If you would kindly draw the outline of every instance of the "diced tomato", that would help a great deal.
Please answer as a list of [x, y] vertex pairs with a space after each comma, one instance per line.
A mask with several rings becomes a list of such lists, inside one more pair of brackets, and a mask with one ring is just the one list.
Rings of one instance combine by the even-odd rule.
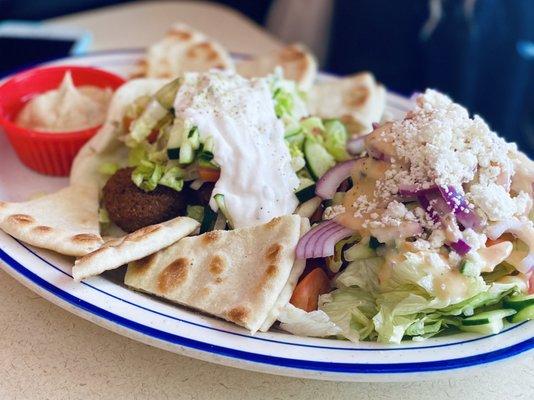
[[150, 134], [149, 134], [147, 138], [148, 142], [152, 144], [153, 143], [157, 140], [159, 134], [159, 130], [155, 129], [153, 130], [152, 130]]
[[220, 177], [220, 170], [212, 168], [204, 167], [199, 167], [198, 170], [200, 179], [205, 182], [217, 182]]
[[296, 307], [309, 312], [317, 309], [318, 305], [318, 299], [321, 294], [329, 293], [330, 289], [330, 285], [329, 280], [323, 269], [319, 267], [314, 269], [299, 282], [296, 287], [290, 300], [290, 303]]
[[509, 233], [504, 233], [503, 235], [498, 238], [494, 240], [488, 238], [486, 242], [486, 246], [489, 247], [503, 242], [506, 241], [514, 242], [515, 239], [513, 235]]

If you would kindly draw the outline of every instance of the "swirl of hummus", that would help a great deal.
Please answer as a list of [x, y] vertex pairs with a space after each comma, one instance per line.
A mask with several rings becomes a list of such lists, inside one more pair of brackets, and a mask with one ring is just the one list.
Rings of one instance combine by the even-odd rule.
[[16, 118], [16, 123], [20, 126], [30, 129], [46, 132], [65, 132], [82, 130], [100, 125], [104, 122], [112, 93], [110, 88], [103, 89], [95, 86], [74, 86], [71, 73], [67, 71], [58, 89], [48, 91], [33, 98], [26, 104]]

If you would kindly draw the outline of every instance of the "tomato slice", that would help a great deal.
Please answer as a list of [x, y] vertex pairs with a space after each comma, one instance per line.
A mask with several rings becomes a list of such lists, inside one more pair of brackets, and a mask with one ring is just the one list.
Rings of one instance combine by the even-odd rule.
[[207, 182], [217, 182], [220, 177], [220, 170], [212, 168], [203, 167], [199, 167], [198, 169], [199, 177], [202, 181]]
[[290, 303], [296, 307], [309, 312], [317, 309], [318, 305], [318, 299], [321, 294], [329, 293], [330, 289], [330, 283], [326, 274], [322, 268], [318, 267], [314, 269], [299, 282], [296, 287], [290, 300]]
[[159, 130], [157, 129], [153, 129], [149, 135], [148, 135], [147, 139], [149, 143], [153, 144], [157, 139], [159, 134]]

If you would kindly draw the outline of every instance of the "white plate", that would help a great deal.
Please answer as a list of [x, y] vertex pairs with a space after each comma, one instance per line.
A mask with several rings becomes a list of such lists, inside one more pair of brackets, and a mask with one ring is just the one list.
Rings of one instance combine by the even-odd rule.
[[[232, 324], [187, 310], [149, 296], [128, 290], [122, 285], [120, 272], [94, 278], [76, 284], [71, 278], [71, 259], [21, 243], [0, 231], [0, 259], [2, 268], [25, 285], [48, 300], [90, 321], [133, 339], [174, 352], [225, 365], [283, 375], [345, 381], [395, 381], [441, 377], [512, 357], [534, 349], [534, 322], [509, 326], [499, 335], [481, 336], [465, 334], [430, 339], [424, 342], [405, 342], [400, 345], [386, 345], [374, 343], [354, 343], [343, 341], [298, 337], [279, 332], [260, 333], [253, 336], [243, 329]], [[0, 200], [23, 200], [37, 193], [51, 192], [67, 184], [67, 179], [46, 177], [29, 170], [19, 162], [3, 134], [0, 134]], [[96, 66], [126, 76], [141, 55], [140, 50], [107, 52], [59, 60], [52, 64], [71, 64]], [[401, 115], [410, 103], [400, 96], [388, 94], [388, 111], [394, 115]]]

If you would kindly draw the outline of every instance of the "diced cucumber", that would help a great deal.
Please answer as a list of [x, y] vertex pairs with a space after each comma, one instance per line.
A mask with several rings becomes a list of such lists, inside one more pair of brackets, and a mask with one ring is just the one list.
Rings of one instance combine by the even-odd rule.
[[369, 247], [374, 250], [375, 250], [383, 244], [377, 239], [373, 236], [371, 236], [369, 240]]
[[200, 234], [213, 230], [217, 217], [217, 213], [213, 211], [209, 205], [205, 207], [204, 206], [203, 219], [200, 228]]
[[187, 213], [186, 211], [187, 216], [198, 221], [198, 222], [202, 223], [204, 218], [204, 207], [197, 205], [188, 205], [187, 208]]
[[501, 309], [497, 310], [483, 312], [467, 318], [463, 319], [459, 328], [464, 331], [485, 334], [495, 334], [500, 332], [503, 328], [503, 319], [516, 313], [516, 311], [511, 309]]
[[460, 273], [466, 276], [472, 277], [476, 277], [480, 275], [480, 269], [478, 265], [473, 262], [468, 260], [463, 260], [460, 265]]
[[180, 148], [179, 155], [179, 160], [180, 164], [190, 164], [194, 159], [194, 151], [192, 147], [190, 142], [186, 140], [182, 145]]
[[534, 318], [534, 305], [530, 305], [525, 307], [520, 310], [515, 314], [507, 318], [509, 322], [516, 323], [523, 322], [529, 320], [533, 320]]
[[504, 299], [503, 304], [506, 308], [511, 308], [517, 311], [520, 311], [526, 308], [534, 306], [534, 294], [527, 295], [518, 295], [510, 297]]
[[200, 137], [198, 132], [198, 128], [196, 126], [192, 128], [188, 134], [187, 140], [190, 144], [193, 149], [196, 150], [200, 147]]
[[331, 168], [335, 165], [335, 161], [333, 157], [317, 140], [310, 136], [308, 136], [304, 143], [304, 153], [307, 165], [312, 176], [315, 180], [319, 179], [323, 175]]
[[317, 195], [315, 193], [316, 185], [314, 184], [311, 185], [306, 187], [295, 192], [295, 194], [300, 203], [303, 203], [311, 199]]
[[220, 213], [222, 213], [225, 217], [230, 227], [234, 227], [230, 217], [229, 212], [226, 206], [224, 198], [224, 195], [219, 193], [219, 194], [214, 195], [213, 197], [218, 207]]
[[180, 153], [180, 149], [178, 148], [168, 148], [167, 151], [167, 155], [170, 160], [175, 160], [179, 159]]
[[352, 261], [374, 257], [377, 255], [374, 249], [369, 246], [369, 241], [363, 240], [344, 251], [343, 255], [346, 261]]

